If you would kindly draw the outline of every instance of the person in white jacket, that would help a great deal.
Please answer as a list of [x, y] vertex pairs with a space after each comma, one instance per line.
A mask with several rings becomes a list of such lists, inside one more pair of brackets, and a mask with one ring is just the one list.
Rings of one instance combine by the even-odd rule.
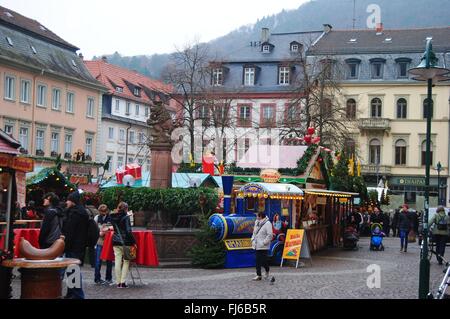
[[257, 281], [262, 280], [261, 268], [264, 266], [266, 272], [265, 277], [266, 281], [269, 277], [269, 271], [270, 271], [268, 259], [268, 253], [273, 236], [273, 229], [271, 223], [264, 213], [259, 212], [257, 216], [253, 233], [251, 240], [253, 249], [256, 251], [256, 270], [257, 276], [252, 280]]

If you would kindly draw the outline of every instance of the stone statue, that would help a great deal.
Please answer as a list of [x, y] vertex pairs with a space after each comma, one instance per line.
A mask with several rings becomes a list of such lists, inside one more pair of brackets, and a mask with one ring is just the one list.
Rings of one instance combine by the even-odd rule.
[[152, 141], [151, 144], [172, 144], [171, 138], [171, 134], [175, 127], [175, 126], [169, 113], [161, 101], [155, 101], [152, 106], [150, 110], [150, 117], [147, 121], [147, 123], [150, 127], [150, 133], [152, 137]]

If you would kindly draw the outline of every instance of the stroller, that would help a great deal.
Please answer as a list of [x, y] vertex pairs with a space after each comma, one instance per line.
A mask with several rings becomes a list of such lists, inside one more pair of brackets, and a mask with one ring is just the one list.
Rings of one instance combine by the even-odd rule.
[[370, 246], [370, 250], [375, 251], [373, 250], [380, 251], [384, 251], [383, 238], [386, 235], [380, 230], [382, 229], [382, 225], [377, 223], [375, 223], [371, 225], [371, 233]]
[[353, 225], [349, 225], [344, 229], [343, 240], [343, 248], [346, 250], [353, 250], [358, 249], [357, 243], [359, 240], [359, 236], [355, 226]]

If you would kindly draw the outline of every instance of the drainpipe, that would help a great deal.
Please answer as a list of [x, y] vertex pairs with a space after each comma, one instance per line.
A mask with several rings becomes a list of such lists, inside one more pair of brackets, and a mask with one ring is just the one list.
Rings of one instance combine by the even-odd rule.
[[129, 127], [126, 130], [126, 147], [125, 160], [125, 165], [124, 163], [125, 167], [128, 163], [128, 143], [129, 133], [129, 129], [131, 129], [132, 125], [132, 123], [129, 123]]

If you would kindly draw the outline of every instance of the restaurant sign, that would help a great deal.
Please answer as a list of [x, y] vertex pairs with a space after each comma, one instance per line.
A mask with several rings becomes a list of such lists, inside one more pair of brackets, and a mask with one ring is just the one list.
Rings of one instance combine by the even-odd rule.
[[92, 166], [93, 165], [79, 164], [69, 164], [66, 170], [67, 174], [74, 175], [86, 176], [91, 174]]
[[[390, 179], [390, 184], [395, 185], [399, 185], [418, 186], [425, 186], [425, 178], [423, 177], [395, 177]], [[437, 183], [437, 179], [431, 178], [430, 180], [430, 184]]]
[[12, 168], [12, 169], [24, 172], [32, 172], [34, 169], [34, 160], [30, 158], [20, 157], [14, 157], [10, 155], [6, 154], [0, 154], [0, 165], [1, 167], [5, 167]]
[[266, 183], [276, 183], [280, 180], [281, 176], [281, 175], [277, 170], [271, 169], [267, 169], [262, 171], [261, 170], [260, 176], [262, 180]]

